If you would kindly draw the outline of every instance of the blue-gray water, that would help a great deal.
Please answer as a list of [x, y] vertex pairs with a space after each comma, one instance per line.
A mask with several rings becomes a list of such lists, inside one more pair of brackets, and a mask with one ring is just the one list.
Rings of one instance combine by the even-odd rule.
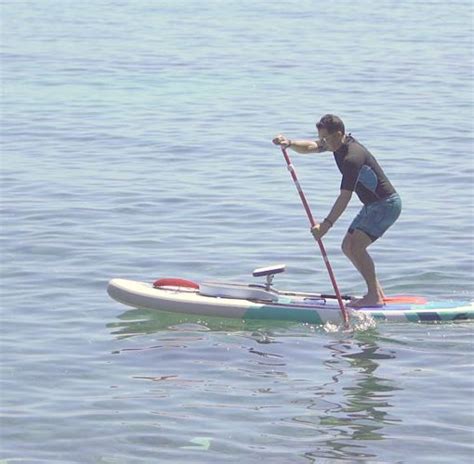
[[[299, 324], [242, 324], [234, 321], [190, 320], [127, 309], [106, 297], [106, 280], [118, 276], [147, 280], [167, 276], [248, 280], [254, 267], [285, 261], [289, 272], [276, 278], [280, 289], [330, 290], [324, 266], [308, 230], [307, 220], [278, 149], [269, 142], [279, 131], [293, 138], [314, 137], [314, 123], [325, 112], [340, 114], [350, 131], [376, 155], [403, 198], [404, 210], [397, 224], [372, 250], [387, 293], [421, 294], [439, 298], [473, 298], [473, 6], [471, 1], [361, 1], [357, 2], [269, 1], [23, 1], [2, 2], [1, 306], [2, 362], [0, 463], [17, 463], [274, 463], [467, 463], [474, 459], [472, 323], [446, 325], [382, 324], [367, 331], [331, 333]], [[331, 156], [292, 156], [315, 216], [324, 218], [337, 195], [340, 178]], [[345, 230], [359, 207], [356, 199], [324, 241], [343, 292], [361, 293], [365, 286], [338, 249]]]

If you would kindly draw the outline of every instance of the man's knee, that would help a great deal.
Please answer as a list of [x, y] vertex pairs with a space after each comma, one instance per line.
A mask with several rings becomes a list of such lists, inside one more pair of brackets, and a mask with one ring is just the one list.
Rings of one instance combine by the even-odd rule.
[[353, 233], [351, 237], [351, 252], [353, 256], [358, 256], [363, 255], [367, 253], [367, 249], [373, 242], [372, 238], [366, 233], [360, 230], [356, 229]]
[[341, 245], [341, 248], [343, 252], [346, 256], [350, 258], [352, 255], [352, 238], [350, 234], [346, 234], [345, 239], [344, 237], [343, 241]]
[[353, 244], [351, 251], [352, 255], [353, 258], [357, 260], [366, 255], [367, 253], [366, 247], [362, 246], [361, 246], [358, 244]]

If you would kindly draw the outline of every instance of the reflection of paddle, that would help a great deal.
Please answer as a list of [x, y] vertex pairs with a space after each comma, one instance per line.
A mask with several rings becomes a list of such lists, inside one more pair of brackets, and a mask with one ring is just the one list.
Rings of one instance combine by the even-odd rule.
[[[344, 323], [347, 328], [349, 325], [349, 319], [348, 312], [341, 297], [336, 280], [325, 249], [321, 239], [316, 239], [318, 244], [324, 261], [339, 304]], [[309, 220], [312, 228], [316, 225], [316, 224], [304, 194], [297, 178], [297, 176], [293, 166], [285, 148], [281, 147], [282, 152], [283, 154], [292, 178], [294, 182], [300, 197]]]

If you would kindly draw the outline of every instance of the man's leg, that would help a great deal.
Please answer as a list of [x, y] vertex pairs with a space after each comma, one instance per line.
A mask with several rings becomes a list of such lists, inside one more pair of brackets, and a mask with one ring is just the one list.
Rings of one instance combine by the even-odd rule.
[[[362, 274], [355, 259], [352, 255], [352, 233], [347, 233], [343, 241], [342, 246], [342, 250], [346, 256], [351, 262], [358, 271]], [[385, 295], [382, 287], [380, 283], [377, 278], [378, 293], [383, 297], [381, 298], [385, 298]]]
[[374, 262], [368, 253], [367, 248], [373, 243], [371, 238], [367, 234], [357, 229], [351, 233], [347, 233], [342, 244], [342, 249], [344, 253], [350, 260], [363, 277], [367, 285], [368, 289], [367, 295], [353, 303], [358, 306], [383, 304], [384, 294], [383, 290], [377, 279], [376, 275]]

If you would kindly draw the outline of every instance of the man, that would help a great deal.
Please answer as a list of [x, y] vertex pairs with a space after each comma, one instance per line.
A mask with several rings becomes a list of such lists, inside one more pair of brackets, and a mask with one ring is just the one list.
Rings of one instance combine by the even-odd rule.
[[383, 305], [385, 295], [376, 275], [374, 263], [366, 249], [386, 232], [385, 231], [397, 220], [401, 211], [401, 199], [372, 154], [350, 134], [345, 134], [345, 128], [341, 118], [327, 113], [316, 125], [319, 137], [318, 141], [304, 140], [291, 140], [282, 135], [275, 136], [273, 143], [285, 148], [290, 148], [300, 154], [318, 153], [332, 151], [337, 165], [342, 175], [340, 193], [330, 212], [323, 222], [312, 228], [311, 232], [315, 238], [321, 239], [335, 223], [346, 208], [354, 191], [364, 205], [348, 229], [342, 244], [342, 250], [363, 277], [367, 285], [367, 293], [363, 298], [353, 301], [350, 305], [355, 307]]

